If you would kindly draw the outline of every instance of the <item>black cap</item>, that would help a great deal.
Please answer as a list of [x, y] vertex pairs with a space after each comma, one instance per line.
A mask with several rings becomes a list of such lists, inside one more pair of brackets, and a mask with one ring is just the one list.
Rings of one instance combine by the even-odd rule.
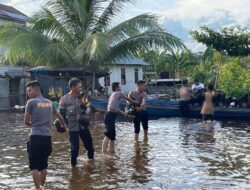
[[29, 87], [31, 86], [33, 87], [37, 86], [35, 87], [40, 87], [40, 82], [36, 80], [35, 80], [33, 81], [32, 81], [28, 83], [24, 86]]

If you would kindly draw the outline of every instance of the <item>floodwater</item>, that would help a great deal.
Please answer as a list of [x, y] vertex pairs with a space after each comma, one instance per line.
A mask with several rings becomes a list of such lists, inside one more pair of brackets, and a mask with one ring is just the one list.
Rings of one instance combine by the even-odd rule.
[[[71, 170], [70, 165], [70, 148], [67, 134], [61, 134], [57, 133], [53, 129], [53, 153], [49, 160], [49, 168], [46, 189], [53, 190], [90, 190], [95, 189], [99, 190], [106, 189], [140, 189], [145, 190], [150, 189], [154, 190], [167, 189], [176, 190], [183, 189], [250, 189], [250, 123], [240, 122], [216, 122], [205, 126], [201, 126], [198, 120], [183, 120], [179, 118], [165, 118], [150, 121], [149, 137], [147, 141], [143, 141], [143, 134], [137, 144], [133, 140], [133, 127], [132, 123], [124, 122], [119, 122], [117, 126], [117, 131], [116, 154], [113, 156], [102, 156], [100, 152], [104, 129], [101, 121], [97, 122], [96, 126], [91, 128], [91, 132], [93, 136], [96, 153], [95, 161], [92, 162], [87, 160], [85, 151], [82, 147], [77, 169]], [[14, 113], [0, 113], [0, 126], [1, 130], [0, 137], [0, 190], [21, 190], [30, 189], [33, 185], [28, 166], [26, 150], [26, 142], [28, 138], [29, 129], [25, 128], [22, 123], [23, 119], [22, 114]]]

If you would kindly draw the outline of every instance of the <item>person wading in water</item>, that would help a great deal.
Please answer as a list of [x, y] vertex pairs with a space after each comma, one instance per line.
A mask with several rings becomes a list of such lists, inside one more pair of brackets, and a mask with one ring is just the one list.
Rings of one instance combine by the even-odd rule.
[[188, 80], [186, 79], [184, 80], [183, 81], [183, 85], [180, 90], [180, 100], [179, 105], [180, 103], [180, 109], [182, 117], [187, 118], [188, 118], [189, 114], [189, 102], [192, 96], [192, 90], [188, 85]]
[[69, 134], [71, 146], [71, 166], [74, 167], [76, 166], [79, 153], [79, 137], [80, 137], [87, 151], [87, 155], [90, 160], [94, 160], [94, 151], [92, 138], [88, 127], [89, 123], [87, 118], [82, 118], [82, 110], [81, 108], [82, 104], [81, 100], [79, 96], [81, 92], [81, 82], [80, 80], [76, 78], [72, 78], [69, 82], [69, 84], [70, 92], [62, 97], [60, 100], [59, 105], [59, 110], [60, 112], [67, 121], [69, 129]]
[[135, 107], [134, 115], [135, 117], [133, 121], [134, 123], [134, 127], [135, 139], [136, 141], [139, 139], [140, 125], [141, 121], [144, 132], [144, 140], [147, 140], [148, 132], [148, 114], [146, 108], [147, 95], [145, 91], [145, 81], [141, 80], [137, 82], [137, 88], [135, 91], [131, 91], [128, 96], [130, 98], [136, 101], [139, 105]]
[[[132, 103], [137, 104], [137, 102], [125, 96], [121, 91], [120, 83], [116, 82], [115, 82], [113, 83], [112, 84], [112, 90], [113, 92], [109, 98], [108, 103], [107, 109], [107, 113], [105, 115], [105, 119], [104, 121], [106, 130], [104, 134], [105, 134], [102, 145], [102, 153], [105, 154], [108, 152], [110, 153], [114, 153], [114, 142], [116, 137], [115, 122], [117, 114], [124, 115], [122, 116], [129, 117], [129, 115], [119, 109], [120, 100], [123, 99], [124, 99]], [[109, 145], [109, 149], [107, 152], [108, 147]]]
[[47, 173], [48, 159], [52, 151], [51, 136], [51, 132], [52, 118], [53, 114], [57, 116], [63, 127], [66, 131], [67, 127], [64, 121], [63, 117], [57, 112], [53, 105], [51, 101], [42, 97], [41, 93], [40, 84], [38, 81], [32, 81], [26, 85], [27, 89], [27, 94], [30, 99], [28, 101], [26, 105], [24, 117], [24, 124], [31, 128], [31, 134], [30, 139], [27, 144], [27, 149], [29, 160], [29, 167], [32, 172], [32, 175], [35, 187], [31, 189], [36, 190], [43, 189], [46, 179]]
[[202, 110], [201, 108], [202, 119], [202, 123], [205, 124], [207, 119], [211, 119], [209, 120], [213, 121], [213, 117], [215, 109], [214, 103], [213, 102], [213, 98], [215, 95], [214, 86], [211, 84], [209, 84], [207, 90], [208, 88], [207, 92], [204, 93], [205, 99], [203, 103]]

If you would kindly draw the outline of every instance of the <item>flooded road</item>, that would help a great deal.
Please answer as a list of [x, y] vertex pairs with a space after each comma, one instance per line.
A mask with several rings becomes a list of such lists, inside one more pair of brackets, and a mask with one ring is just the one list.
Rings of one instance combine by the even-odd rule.
[[[88, 161], [82, 145], [77, 169], [71, 171], [70, 164], [70, 148], [67, 134], [60, 134], [53, 130], [53, 153], [49, 160], [49, 168], [46, 189], [55, 190], [72, 190], [117, 189], [141, 189], [145, 190], [150, 189], [154, 190], [167, 189], [176, 190], [185, 189], [250, 189], [250, 123], [238, 122], [214, 122], [213, 125], [201, 126], [198, 120], [183, 120], [179, 118], [163, 118], [165, 119], [150, 120], [149, 137], [148, 141], [144, 141], [142, 134], [138, 143], [133, 142], [133, 124], [126, 122], [119, 122], [117, 129], [116, 156], [101, 156], [101, 146], [104, 128], [102, 122], [98, 122], [96, 126], [91, 128], [91, 132], [93, 136], [96, 153], [94, 162]], [[16, 113], [0, 113], [0, 126], [1, 130], [0, 137], [0, 190], [19, 190], [30, 189], [33, 185], [32, 179], [29, 171], [26, 150], [26, 143], [28, 139], [29, 129], [23, 127], [23, 115]]]

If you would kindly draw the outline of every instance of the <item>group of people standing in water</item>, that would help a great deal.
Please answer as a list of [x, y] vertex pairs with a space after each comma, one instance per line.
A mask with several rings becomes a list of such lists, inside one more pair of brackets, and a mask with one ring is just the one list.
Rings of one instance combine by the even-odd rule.
[[[116, 130], [115, 123], [118, 115], [132, 118], [134, 125], [134, 139], [138, 142], [141, 122], [144, 132], [144, 139], [147, 139], [148, 133], [148, 114], [146, 108], [147, 95], [145, 91], [145, 81], [138, 81], [137, 88], [126, 96], [121, 91], [120, 83], [116, 82], [112, 83], [112, 90], [113, 92], [109, 98], [106, 110], [102, 110], [92, 107], [89, 102], [83, 99], [81, 81], [76, 78], [72, 78], [68, 84], [70, 91], [62, 97], [59, 102], [59, 107], [57, 111], [51, 101], [43, 97], [41, 93], [40, 83], [37, 81], [32, 81], [26, 85], [29, 99], [26, 105], [24, 120], [25, 124], [31, 128], [30, 138], [27, 144], [27, 148], [30, 168], [35, 186], [33, 189], [38, 190], [43, 189], [46, 179], [47, 173], [48, 159], [52, 151], [51, 132], [52, 118], [53, 113], [58, 119], [55, 123], [58, 131], [63, 132], [68, 131], [71, 150], [71, 164], [72, 168], [76, 167], [79, 153], [79, 141], [81, 139], [87, 152], [88, 159], [93, 161], [95, 152], [91, 134], [89, 130], [91, 110], [95, 112], [101, 112], [105, 113], [104, 123], [105, 127], [104, 138], [102, 144], [102, 154], [114, 153], [115, 148]], [[205, 123], [207, 119], [213, 120], [213, 115], [215, 110], [213, 100], [215, 93], [213, 85], [209, 84], [205, 90], [204, 85], [196, 79], [190, 88], [188, 84], [188, 80], [183, 80], [183, 85], [180, 89], [180, 110], [183, 117], [188, 117], [189, 109], [189, 104], [194, 103], [192, 96], [200, 96], [202, 101], [201, 106], [202, 122]], [[121, 98], [128, 101], [133, 109], [129, 112], [123, 112], [119, 107]]]
[[183, 118], [184, 117], [188, 117], [189, 115], [189, 108], [190, 104], [197, 103], [195, 102], [200, 103], [201, 107], [202, 122], [204, 125], [208, 119], [212, 121], [213, 121], [213, 117], [215, 109], [214, 102], [214, 98], [216, 94], [214, 88], [213, 84], [209, 84], [205, 90], [204, 84], [200, 83], [198, 79], [195, 79], [193, 84], [192, 87], [189, 87], [187, 78], [186, 80], [183, 80], [183, 85], [180, 90], [180, 110]]
[[[87, 155], [90, 160], [94, 159], [94, 151], [93, 141], [89, 129], [90, 119], [89, 115], [91, 111], [89, 103], [83, 102], [81, 95], [82, 88], [80, 79], [72, 78], [68, 84], [70, 91], [60, 99], [58, 111], [56, 110], [51, 101], [42, 96], [40, 84], [38, 81], [31, 81], [30, 83], [26, 84], [27, 92], [29, 99], [26, 105], [24, 120], [25, 124], [31, 128], [30, 138], [27, 144], [27, 148], [29, 161], [29, 167], [32, 173], [33, 180], [35, 186], [31, 189], [38, 190], [44, 189], [47, 173], [48, 159], [52, 152], [51, 131], [52, 119], [53, 113], [58, 119], [56, 124], [62, 132], [67, 131], [69, 132], [69, 138], [71, 149], [71, 165], [73, 169], [76, 165], [79, 152], [79, 140], [81, 139], [87, 151]], [[102, 153], [104, 154], [113, 153], [115, 149], [114, 147], [114, 143], [116, 136], [115, 124], [117, 115], [121, 115], [127, 117], [132, 117], [134, 124], [135, 141], [139, 140], [140, 124], [142, 123], [144, 134], [144, 139], [147, 139], [148, 131], [148, 115], [146, 109], [147, 94], [145, 92], [145, 82], [141, 80], [137, 84], [137, 88], [126, 96], [121, 92], [120, 84], [117, 82], [112, 83], [112, 90], [113, 92], [109, 98], [108, 103], [107, 110], [101, 110], [96, 108], [92, 108], [97, 112], [105, 112], [105, 117], [104, 121], [105, 125], [105, 134], [102, 144]], [[131, 103], [133, 109], [132, 113], [125, 113], [119, 109], [120, 99], [124, 99]]]

